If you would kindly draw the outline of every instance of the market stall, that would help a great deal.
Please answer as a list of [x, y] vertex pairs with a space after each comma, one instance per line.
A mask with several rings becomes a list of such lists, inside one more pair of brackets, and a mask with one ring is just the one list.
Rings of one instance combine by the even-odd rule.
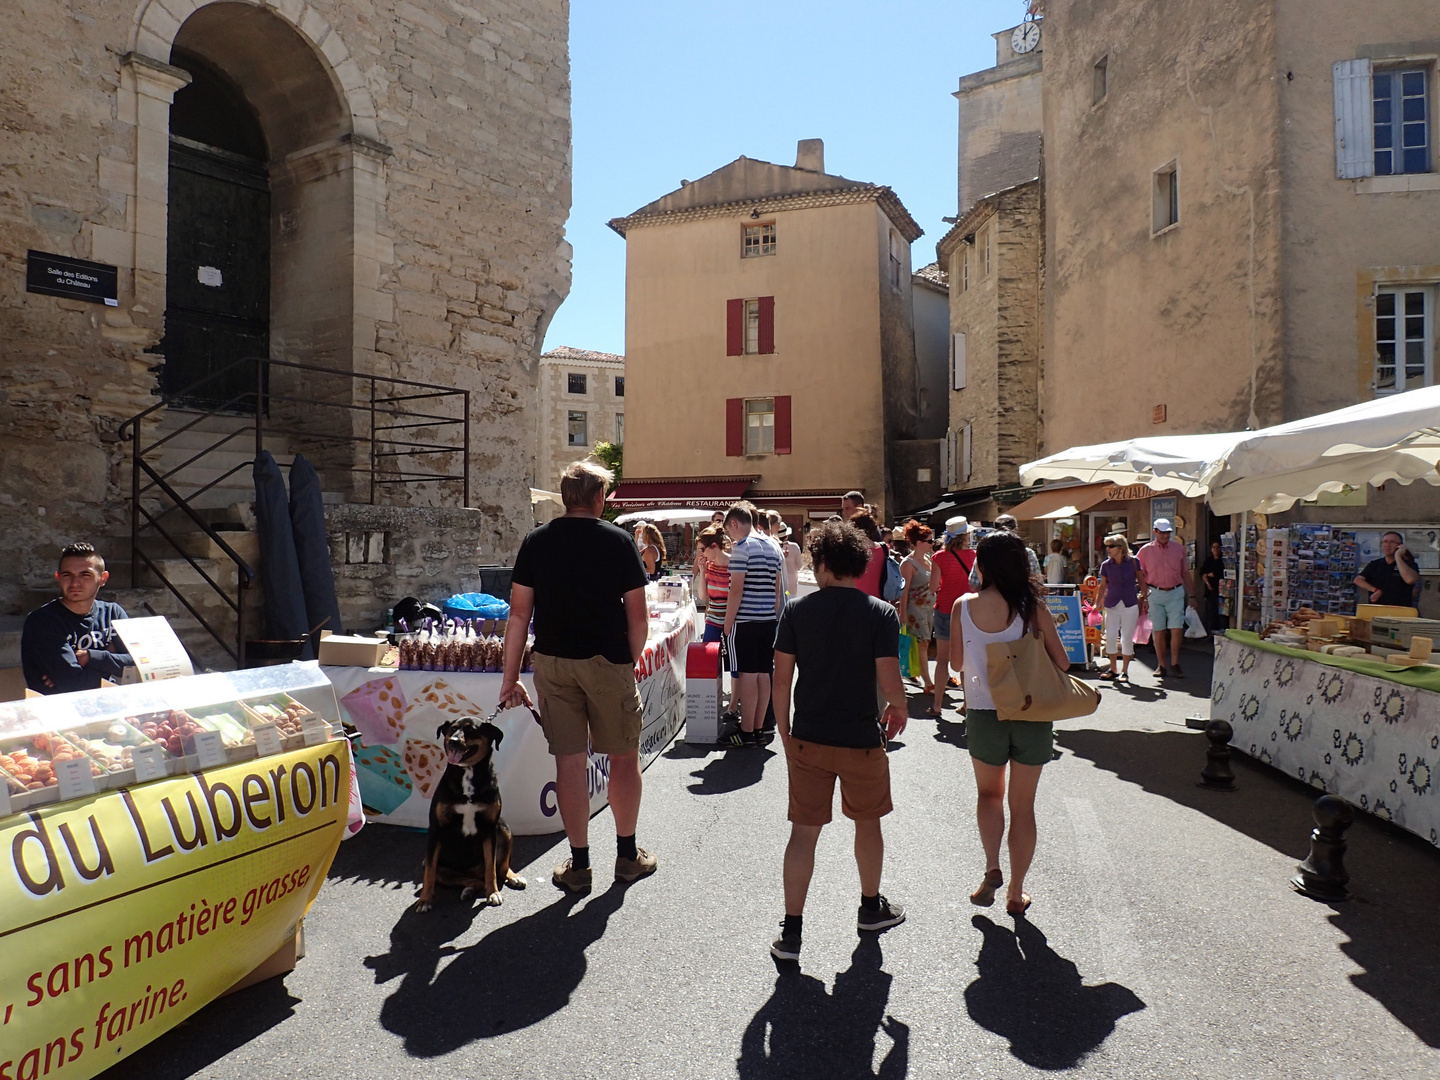
[[[446, 765], [435, 731], [447, 720], [467, 715], [490, 717], [497, 707], [502, 679], [501, 632], [495, 632], [477, 660], [455, 662], [454, 658], [429, 659], [430, 669], [402, 670], [395, 667], [325, 667], [321, 669], [333, 685], [343, 717], [360, 732], [355, 754], [360, 796], [369, 817], [383, 822], [422, 828], [428, 825], [429, 799]], [[662, 581], [646, 588], [651, 600], [650, 636], [636, 671], [644, 711], [640, 748], [642, 768], [650, 763], [677, 734], [685, 718], [684, 665], [686, 647], [695, 637], [695, 609], [686, 591], [666, 601]], [[543, 732], [527, 709], [501, 711], [493, 721], [505, 735], [494, 756], [507, 822], [515, 834], [546, 834], [561, 829], [555, 795], [555, 770]], [[591, 811], [596, 813], [608, 803], [608, 756], [591, 753], [589, 764]], [[533, 698], [537, 696], [529, 673], [520, 676]]]
[[334, 691], [313, 663], [201, 675], [0, 704], [0, 922], [1, 1077], [39, 1077], [61, 1068], [67, 1078], [92, 1077], [172, 1028], [242, 981], [288, 970], [304, 949], [299, 930], [342, 838], [362, 824], [356, 795], [353, 821], [349, 744], [339, 737]]

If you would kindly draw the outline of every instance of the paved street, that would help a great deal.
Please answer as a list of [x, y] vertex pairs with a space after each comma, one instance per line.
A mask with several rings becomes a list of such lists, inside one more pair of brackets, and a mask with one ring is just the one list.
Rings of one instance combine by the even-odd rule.
[[[648, 770], [640, 840], [660, 855], [660, 873], [627, 889], [602, 885], [587, 899], [565, 898], [548, 883], [549, 870], [564, 853], [563, 836], [521, 839], [520, 864], [532, 885], [497, 909], [461, 907], [454, 893], [424, 917], [410, 913], [422, 846], [421, 833], [375, 825], [345, 844], [307, 922], [308, 955], [294, 972], [219, 1003], [107, 1074], [118, 1077], [726, 1077], [1015, 1077], [1068, 1069], [1093, 1077], [1433, 1077], [1440, 1073], [1440, 855], [1427, 844], [1364, 817], [1348, 834], [1354, 900], [1331, 908], [1296, 895], [1286, 883], [1306, 849], [1313, 792], [1268, 769], [1237, 758], [1238, 794], [1217, 794], [1196, 787], [1205, 739], [1182, 724], [1208, 707], [1209, 671], [1204, 653], [1186, 652], [1187, 683], [1159, 691], [1142, 665], [1133, 690], [1107, 691], [1098, 715], [1060, 725], [1058, 760], [1046, 769], [1039, 791], [1040, 846], [1028, 888], [1035, 898], [1028, 922], [970, 906], [967, 897], [984, 869], [973, 821], [973, 782], [960, 724], [915, 718], [893, 751], [896, 812], [887, 819], [886, 893], [909, 907], [910, 920], [880, 936], [856, 937], [857, 886], [847, 821], [822, 835], [800, 969], [778, 972], [767, 950], [781, 914], [780, 858], [786, 836], [784, 764], [780, 748], [703, 753], [678, 743]], [[596, 865], [608, 868], [614, 845], [608, 811], [592, 822]]]

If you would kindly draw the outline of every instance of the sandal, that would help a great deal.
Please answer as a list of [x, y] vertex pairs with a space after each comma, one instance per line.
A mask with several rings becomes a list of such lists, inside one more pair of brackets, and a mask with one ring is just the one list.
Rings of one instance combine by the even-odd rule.
[[969, 896], [972, 904], [983, 907], [989, 907], [993, 905], [996, 891], [1004, 884], [1003, 872], [998, 868], [988, 870], [982, 885]]
[[1108, 681], [1114, 681], [1119, 677], [1115, 672], [1107, 669], [1098, 675], [1098, 679]]
[[1006, 908], [1006, 912], [1013, 917], [1023, 917], [1032, 903], [1032, 899], [1027, 893], [1021, 892], [1021, 903], [1007, 897]]

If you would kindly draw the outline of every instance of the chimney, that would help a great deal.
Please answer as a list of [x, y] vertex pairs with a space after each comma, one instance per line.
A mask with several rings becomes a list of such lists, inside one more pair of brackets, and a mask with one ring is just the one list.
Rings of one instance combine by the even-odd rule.
[[798, 142], [797, 147], [796, 168], [823, 174], [825, 170], [824, 165], [824, 152], [823, 139], [805, 139]]

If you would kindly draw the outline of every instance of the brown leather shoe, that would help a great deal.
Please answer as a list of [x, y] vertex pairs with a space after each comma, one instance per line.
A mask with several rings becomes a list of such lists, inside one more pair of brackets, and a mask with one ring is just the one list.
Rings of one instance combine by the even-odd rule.
[[1004, 883], [1003, 872], [998, 868], [994, 868], [988, 871], [982, 884], [970, 896], [971, 903], [977, 906], [988, 907], [993, 906], [996, 892]]
[[642, 848], [637, 848], [637, 858], [631, 859], [617, 857], [615, 871], [615, 876], [617, 880], [628, 883], [633, 882], [654, 873], [658, 866], [658, 860], [654, 855]]
[[576, 893], [589, 891], [592, 887], [592, 869], [588, 867], [583, 869], [575, 869], [571, 858], [566, 858], [563, 862], [556, 866], [552, 876], [552, 881], [556, 886], [569, 892]]

